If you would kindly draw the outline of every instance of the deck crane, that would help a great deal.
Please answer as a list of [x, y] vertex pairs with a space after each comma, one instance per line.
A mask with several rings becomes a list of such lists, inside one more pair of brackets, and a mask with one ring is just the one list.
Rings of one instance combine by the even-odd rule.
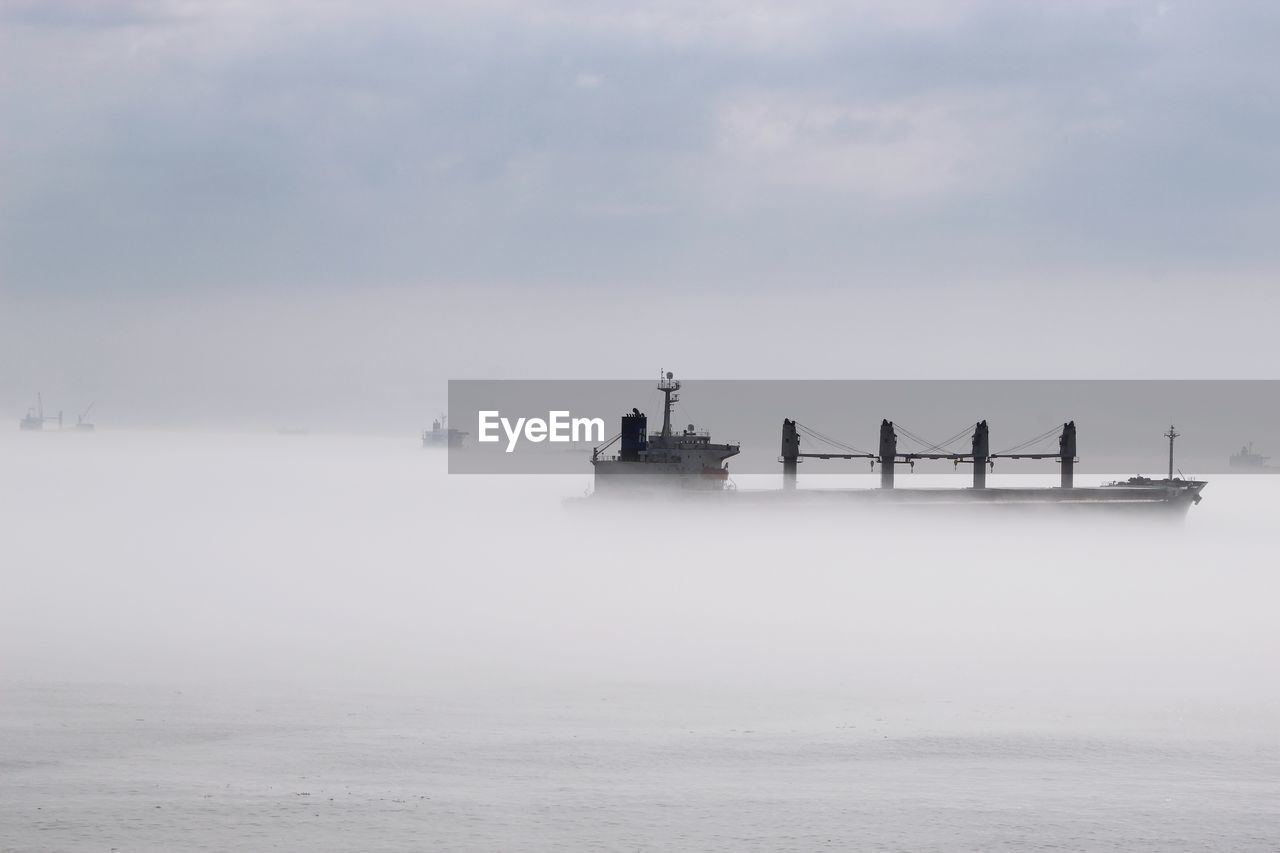
[[88, 421], [88, 417], [97, 400], [91, 402], [87, 408], [77, 417], [76, 429], [83, 431], [93, 431], [95, 428], [94, 424]]

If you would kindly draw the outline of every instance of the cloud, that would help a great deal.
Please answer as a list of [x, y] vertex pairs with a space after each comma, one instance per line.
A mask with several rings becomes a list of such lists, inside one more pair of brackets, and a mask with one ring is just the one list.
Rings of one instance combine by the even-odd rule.
[[0, 21], [24, 26], [77, 29], [95, 29], [140, 26], [153, 26], [182, 19], [190, 3], [176, 3], [169, 0], [0, 0]]
[[750, 175], [761, 190], [803, 191], [826, 195], [859, 193], [887, 202], [969, 193], [996, 183], [1012, 183], [1022, 176], [1036, 159], [1037, 146], [1047, 143], [1021, 105], [999, 98], [914, 97], [887, 101], [847, 102], [801, 92], [780, 91], [737, 94], [718, 110], [718, 149], [735, 173]]
[[746, 55], [813, 55], [839, 42], [841, 32], [858, 29], [906, 32], [945, 29], [960, 23], [975, 10], [990, 4], [971, 0], [906, 0], [890, 4], [868, 0], [837, 2], [830, 0], [717, 0], [696, 4], [667, 0], [638, 4], [616, 0], [587, 4], [557, 0], [534, 3], [495, 3], [488, 7], [521, 21], [524, 25], [582, 37], [615, 39], [660, 49], [697, 50]]
[[0, 283], [27, 292], [329, 286], [358, 288], [368, 282], [525, 281], [534, 286], [580, 279], [629, 287], [636, 280], [767, 281], [780, 268], [764, 256], [787, 244], [788, 276], [827, 282], [850, 268], [931, 280], [921, 264], [1029, 267], [1047, 263], [1116, 276], [1162, 263], [1254, 273], [1278, 260], [1265, 225], [1275, 213], [1278, 165], [1269, 33], [1277, 32], [1277, 14], [1244, 3], [1194, 8], [1143, 2], [1042, 3], [982, 2], [652, 4], [535, 2], [335, 3], [6, 4], [0, 89]]

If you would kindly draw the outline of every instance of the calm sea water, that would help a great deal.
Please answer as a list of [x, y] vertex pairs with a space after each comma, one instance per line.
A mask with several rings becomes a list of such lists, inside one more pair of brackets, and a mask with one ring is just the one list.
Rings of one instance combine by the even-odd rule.
[[549, 688], [460, 696], [153, 688], [82, 686], [7, 686], [0, 695], [0, 850], [762, 850], [1275, 850], [1280, 842], [1280, 757], [1274, 737], [1135, 733], [1117, 721], [1076, 723], [1068, 713], [1030, 721], [1013, 705], [955, 707], [947, 703], [869, 704], [867, 698], [808, 692], [784, 697], [747, 691]]
[[702, 518], [694, 525], [644, 508], [622, 519], [578, 518], [560, 508], [559, 496], [581, 492], [580, 481], [449, 480], [411, 441], [122, 434], [0, 437], [6, 478], [0, 484], [0, 582], [0, 851], [380, 850], [569, 851], [1052, 850], [1280, 850], [1280, 701], [1274, 486], [1269, 478], [1217, 478], [1184, 526], [951, 527], [853, 519]]

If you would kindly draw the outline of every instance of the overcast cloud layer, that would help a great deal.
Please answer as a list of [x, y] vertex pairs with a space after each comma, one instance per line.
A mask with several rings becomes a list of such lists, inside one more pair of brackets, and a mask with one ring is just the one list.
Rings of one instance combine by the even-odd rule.
[[[1274, 69], [1280, 10], [1264, 2], [1018, 2], [1003, 0], [873, 3], [274, 2], [116, 2], [0, 1], [0, 311], [3, 402], [16, 406], [40, 386], [72, 395], [163, 397], [194, 375], [237, 390], [225, 402], [258, 407], [283, 384], [340, 399], [342, 388], [380, 382], [384, 398], [462, 375], [643, 375], [663, 365], [715, 376], [1069, 375], [1272, 376], [1273, 350], [1260, 341], [1274, 329], [1280, 80]], [[1094, 354], [1009, 355], [972, 330], [997, 329], [1024, 351], [1071, 322]], [[1153, 337], [1170, 331], [1211, 339], [1196, 349], [1115, 345], [1134, 330]], [[884, 354], [923, 329], [930, 356]], [[766, 358], [741, 343], [763, 333], [782, 347]], [[162, 364], [174, 371], [138, 388], [127, 381]], [[548, 337], [566, 338], [541, 359], [527, 354]]]

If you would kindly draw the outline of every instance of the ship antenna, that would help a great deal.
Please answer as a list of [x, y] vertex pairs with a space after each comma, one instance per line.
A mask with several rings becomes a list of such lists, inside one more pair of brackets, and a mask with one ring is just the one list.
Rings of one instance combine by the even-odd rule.
[[673, 373], [669, 371], [664, 373], [660, 371], [660, 378], [657, 388], [664, 393], [664, 410], [663, 425], [661, 434], [664, 440], [669, 439], [671, 434], [671, 417], [673, 404], [679, 400], [678, 392], [681, 386], [680, 382], [674, 379]]
[[1173, 481], [1174, 469], [1174, 440], [1181, 435], [1176, 432], [1172, 423], [1168, 432], [1163, 436], [1169, 439], [1169, 458], [1168, 479]]

